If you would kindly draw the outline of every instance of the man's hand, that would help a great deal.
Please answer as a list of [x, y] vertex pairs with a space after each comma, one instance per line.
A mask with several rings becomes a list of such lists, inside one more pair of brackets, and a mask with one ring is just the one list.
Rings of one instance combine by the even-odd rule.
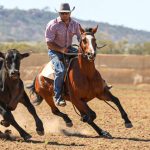
[[48, 48], [54, 50], [58, 52], [64, 53], [64, 54], [68, 52], [69, 49], [65, 47], [66, 48], [62, 48], [55, 43], [53, 42], [47, 42], [47, 44]]
[[66, 53], [68, 52], [68, 48], [62, 48], [60, 51], [65, 54]]

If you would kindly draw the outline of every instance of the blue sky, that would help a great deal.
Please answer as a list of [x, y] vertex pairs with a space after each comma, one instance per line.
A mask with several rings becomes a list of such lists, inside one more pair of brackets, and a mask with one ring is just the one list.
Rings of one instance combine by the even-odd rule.
[[0, 0], [0, 5], [3, 5], [5, 9], [6, 8], [11, 8], [28, 9], [35, 8], [42, 9], [46, 7], [49, 7], [51, 11], [55, 12], [55, 8], [58, 9], [61, 2], [67, 2], [70, 4], [71, 8], [74, 6], [77, 8], [72, 12], [72, 16], [77, 18], [80, 19], [87, 20], [91, 20], [108, 23], [114, 25], [122, 25], [126, 27], [130, 27], [135, 29], [142, 30], [150, 31], [150, 18], [149, 20], [150, 14], [150, 0]]

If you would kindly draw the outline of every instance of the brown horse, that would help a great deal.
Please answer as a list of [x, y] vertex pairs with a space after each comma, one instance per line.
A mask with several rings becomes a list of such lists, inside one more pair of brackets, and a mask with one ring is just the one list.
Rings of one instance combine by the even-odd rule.
[[[96, 33], [98, 26], [95, 28], [91, 28], [85, 29], [85, 30], [80, 27], [81, 35], [82, 38], [78, 49], [78, 56], [74, 58], [71, 62], [70, 67], [68, 71], [67, 78], [65, 82], [65, 86], [67, 89], [67, 94], [65, 94], [65, 99], [71, 102], [79, 111], [83, 122], [87, 122], [90, 126], [92, 126], [99, 135], [105, 137], [111, 137], [111, 136], [108, 132], [104, 131], [100, 128], [94, 123], [94, 119], [96, 119], [96, 113], [88, 106], [87, 102], [93, 99], [93, 98], [97, 98], [101, 100], [110, 101], [114, 103], [118, 108], [121, 114], [121, 115], [125, 122], [125, 126], [128, 128], [132, 127], [132, 124], [127, 115], [125, 111], [121, 105], [118, 98], [113, 95], [112, 94], [107, 87], [105, 82], [102, 78], [100, 74], [96, 69], [95, 66], [94, 61], [96, 57], [96, 50], [97, 46], [96, 41], [94, 34]], [[69, 117], [58, 110], [53, 101], [53, 82], [49, 79], [40, 75], [39, 76], [40, 72], [36, 77], [31, 88], [32, 92], [36, 93], [39, 96], [46, 100], [46, 101], [49, 105], [51, 108], [53, 113], [56, 115], [63, 117], [67, 125], [72, 125], [72, 123]]]

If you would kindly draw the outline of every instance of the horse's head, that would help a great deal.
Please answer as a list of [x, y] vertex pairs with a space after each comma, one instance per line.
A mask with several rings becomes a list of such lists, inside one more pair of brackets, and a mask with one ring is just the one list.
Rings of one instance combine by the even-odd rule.
[[5, 53], [0, 52], [0, 58], [1, 56], [4, 60], [4, 65], [7, 72], [10, 78], [14, 79], [14, 80], [19, 78], [20, 77], [20, 73], [19, 71], [20, 67], [20, 63], [21, 59], [22, 59], [29, 56], [29, 53], [25, 53], [21, 54], [18, 50], [14, 49], [11, 49], [9, 50]]
[[89, 28], [83, 29], [80, 25], [81, 38], [80, 47], [84, 56], [86, 56], [89, 61], [91, 61], [95, 59], [96, 55], [96, 47], [97, 49], [96, 39], [94, 35], [97, 31], [98, 26], [95, 28]]

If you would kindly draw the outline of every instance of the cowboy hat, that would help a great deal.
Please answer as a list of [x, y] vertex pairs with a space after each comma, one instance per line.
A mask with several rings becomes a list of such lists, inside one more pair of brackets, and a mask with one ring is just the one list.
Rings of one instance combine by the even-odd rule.
[[55, 10], [60, 13], [63, 12], [72, 12], [75, 8], [74, 6], [72, 10], [70, 10], [70, 7], [68, 3], [63, 3], [60, 5], [60, 9], [58, 10], [59, 11]]

